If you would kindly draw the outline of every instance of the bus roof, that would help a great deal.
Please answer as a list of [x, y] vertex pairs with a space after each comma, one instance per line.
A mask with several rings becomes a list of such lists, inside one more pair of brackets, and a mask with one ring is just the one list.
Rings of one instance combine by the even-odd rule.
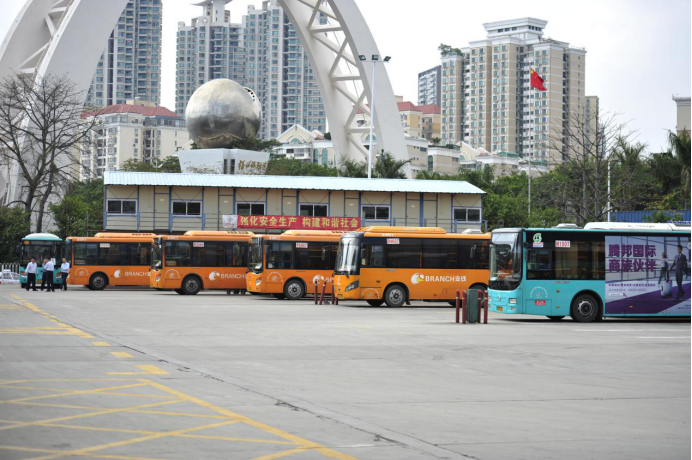
[[584, 228], [564, 227], [540, 228], [502, 228], [493, 230], [492, 233], [517, 233], [522, 231], [561, 232], [624, 232], [643, 232], [660, 233], [679, 232], [690, 233], [690, 227], [667, 223], [643, 223], [607, 222], [596, 222], [592, 223], [587, 223]]
[[254, 233], [249, 231], [235, 230], [237, 231], [220, 231], [194, 230], [185, 232], [184, 236], [220, 236], [237, 235], [254, 236]]
[[87, 237], [71, 236], [66, 238], [66, 241], [75, 242], [88, 242], [92, 243], [101, 242], [107, 242], [111, 243], [122, 242], [143, 243], [141, 242], [149, 243], [153, 242], [155, 236], [134, 236], [126, 234], [122, 236], [117, 236], [117, 234], [110, 234], [113, 236], [103, 237], [95, 236], [91, 237]]
[[454, 239], [490, 239], [490, 233], [475, 232], [469, 233], [447, 233], [444, 229], [437, 227], [399, 227], [377, 226], [371, 227], [365, 227], [358, 229], [356, 233], [362, 233], [369, 237], [391, 237], [408, 238], [416, 237], [431, 238]]
[[94, 238], [154, 238], [158, 236], [154, 233], [119, 233], [99, 232], [94, 235]]
[[61, 241], [63, 240], [59, 237], [53, 234], [47, 233], [33, 233], [24, 237], [22, 240], [50, 240]]
[[187, 232], [183, 235], [160, 235], [157, 237], [166, 240], [195, 241], [203, 240], [214, 241], [248, 241], [255, 236], [253, 233], [227, 232], [216, 232], [197, 231], [193, 232]]
[[289, 230], [285, 231], [282, 235], [293, 236], [327, 236], [338, 235], [339, 237], [345, 233], [345, 231], [327, 230], [299, 230]]
[[438, 227], [412, 227], [390, 226], [369, 226], [367, 227], [363, 227], [357, 230], [358, 232], [367, 233], [404, 233], [427, 234], [444, 234], [448, 233], [442, 228]]

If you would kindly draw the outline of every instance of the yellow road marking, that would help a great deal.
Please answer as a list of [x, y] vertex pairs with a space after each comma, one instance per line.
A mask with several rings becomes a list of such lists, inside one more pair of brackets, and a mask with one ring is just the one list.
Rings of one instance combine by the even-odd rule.
[[64, 396], [86, 394], [90, 394], [113, 390], [137, 387], [145, 386], [145, 383], [134, 383], [136, 384], [123, 385], [105, 388], [96, 389], [88, 390], [79, 390], [73, 391], [66, 393], [56, 394], [22, 398], [11, 400], [0, 400], [0, 404], [9, 404], [19, 402], [30, 401], [50, 398]]
[[21, 428], [39, 425], [43, 423], [48, 423], [64, 421], [82, 418], [86, 418], [122, 412], [128, 409], [136, 409], [168, 405], [181, 402], [181, 400], [172, 400], [170, 401], [166, 401], [135, 406], [124, 408], [120, 408], [106, 409], [99, 411], [56, 418], [31, 422], [25, 422], [7, 426], [1, 426], [0, 431], [8, 429]]
[[92, 342], [92, 345], [97, 346], [109, 346], [111, 345], [107, 342], [100, 341], [99, 341]]
[[113, 351], [115, 352], [110, 352], [112, 355], [118, 358], [134, 358], [132, 357], [134, 356], [127, 352], [121, 352]]
[[313, 449], [328, 458], [332, 458], [340, 460], [356, 460], [355, 457], [342, 453], [292, 434], [257, 421], [223, 408], [214, 405], [198, 398], [183, 393], [148, 379], [142, 379], [151, 385], [176, 396], [183, 400], [191, 402], [219, 413], [239, 420], [249, 425], [290, 441], [301, 446], [305, 449]]
[[[137, 413], [157, 415], [163, 415], [178, 416], [196, 418], [227, 419], [227, 417], [219, 415], [186, 413], [148, 410], [124, 409], [121, 412], [133, 413]], [[27, 402], [15, 403], [21, 405], [29, 405], [43, 407], [48, 407], [72, 409], [78, 409], [98, 411], [103, 410], [103, 407], [99, 407], [75, 405], [43, 403]]]
[[153, 365], [137, 365], [136, 367], [150, 374], [154, 374], [161, 375], [168, 374], [170, 373]]
[[275, 453], [264, 456], [254, 458], [253, 460], [271, 460], [291, 455], [307, 451], [309, 449], [303, 448], [296, 448], [298, 449], [293, 449], [285, 451]]
[[[114, 459], [117, 460], [161, 460], [156, 458], [144, 457], [122, 456], [118, 455], [96, 454], [85, 454], [84, 456], [92, 458]], [[0, 445], [0, 449], [39, 453], [59, 453], [62, 451], [49, 449], [33, 448], [24, 447], [16, 446], [6, 446]]]
[[41, 457], [35, 457], [34, 460], [45, 460], [69, 456], [78, 456], [101, 450], [133, 444], [172, 436], [228, 425], [238, 422], [234, 420], [229, 420], [200, 426], [188, 428], [167, 432], [159, 433], [122, 441], [118, 441], [76, 450], [62, 452], [47, 456]]
[[[235, 442], [242, 442], [268, 444], [285, 445], [294, 445], [294, 443], [289, 441], [267, 440], [260, 439], [205, 435], [189, 434], [171, 434], [171, 432], [159, 431], [143, 430], [108, 428], [74, 425], [54, 423], [46, 423], [38, 425], [44, 427], [50, 427], [72, 429], [90, 431], [109, 432], [135, 434], [154, 435], [165, 434], [166, 436], [196, 439], [215, 440]], [[228, 421], [227, 425], [233, 424], [242, 422], [236, 420]], [[226, 417], [220, 417], [226, 420]]]

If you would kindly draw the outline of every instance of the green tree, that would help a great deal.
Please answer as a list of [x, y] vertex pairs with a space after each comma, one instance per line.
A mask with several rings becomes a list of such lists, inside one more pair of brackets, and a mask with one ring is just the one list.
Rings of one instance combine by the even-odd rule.
[[[59, 204], [50, 204], [50, 210], [53, 214], [58, 236], [65, 238], [69, 236], [86, 236], [91, 235], [103, 227], [103, 181], [99, 179], [86, 182], [76, 182], [70, 185], [68, 192]], [[87, 230], [87, 212], [88, 211], [89, 227]]]
[[16, 247], [26, 235], [30, 233], [30, 214], [17, 205], [12, 207], [0, 207], [0, 262], [5, 263], [18, 262], [18, 257]]
[[668, 141], [671, 152], [675, 158], [680, 178], [680, 192], [682, 204], [686, 209], [690, 209], [690, 195], [691, 191], [690, 186], [690, 169], [691, 155], [690, 134], [687, 130], [683, 130], [679, 135], [671, 131], [668, 135]]
[[151, 162], [138, 161], [136, 158], [131, 158], [122, 163], [119, 168], [120, 171], [139, 172], [153, 172], [176, 173], [181, 173], [180, 161], [177, 155], [170, 155], [163, 160], [155, 160]]
[[433, 146], [438, 146], [440, 144], [441, 140], [439, 137], [433, 137], [431, 140]]
[[461, 55], [462, 53], [460, 49], [461, 48], [454, 48], [448, 45], [444, 44], [440, 44], [438, 47], [441, 56], [446, 56], [444, 55], [452, 54]]
[[266, 175], [289, 176], [337, 176], [337, 172], [335, 168], [331, 168], [327, 166], [303, 162], [293, 158], [286, 158], [281, 156], [272, 158], [267, 162]]
[[339, 175], [343, 177], [362, 178], [367, 178], [367, 162], [360, 162], [350, 158], [342, 160], [339, 165]]
[[406, 179], [406, 174], [403, 168], [412, 161], [410, 160], [397, 160], [390, 152], [382, 152], [378, 157], [373, 169], [372, 177], [395, 179]]

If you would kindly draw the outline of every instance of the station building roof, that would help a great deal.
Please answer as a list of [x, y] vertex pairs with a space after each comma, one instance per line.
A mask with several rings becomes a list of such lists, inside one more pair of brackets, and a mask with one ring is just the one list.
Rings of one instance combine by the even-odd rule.
[[307, 190], [341, 190], [373, 192], [445, 193], [443, 194], [486, 194], [483, 190], [465, 181], [453, 181], [437, 180], [360, 178], [304, 176], [233, 175], [225, 174], [156, 173], [141, 172], [105, 171], [104, 176], [104, 185], [145, 186], [211, 187]]

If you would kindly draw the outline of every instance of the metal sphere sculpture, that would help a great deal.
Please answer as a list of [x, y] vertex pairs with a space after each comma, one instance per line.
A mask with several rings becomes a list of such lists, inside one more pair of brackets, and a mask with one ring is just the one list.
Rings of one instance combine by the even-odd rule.
[[254, 92], [229, 79], [216, 79], [208, 82], [197, 88], [188, 103], [185, 113], [185, 118], [188, 132], [195, 143], [202, 149], [229, 148], [235, 140], [256, 136], [261, 124], [261, 106]]

